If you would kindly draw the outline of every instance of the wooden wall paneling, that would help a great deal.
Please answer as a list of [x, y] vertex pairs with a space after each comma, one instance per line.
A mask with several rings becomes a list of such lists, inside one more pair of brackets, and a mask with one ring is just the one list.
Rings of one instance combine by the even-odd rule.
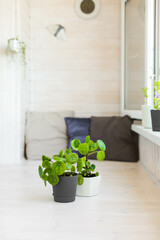
[[[31, 71], [32, 93], [32, 110], [40, 110], [44, 109], [47, 111], [62, 110], [71, 108], [76, 111], [76, 116], [89, 115], [120, 115], [120, 23], [120, 0], [113, 1], [107, 0], [101, 0], [102, 7], [99, 15], [95, 18], [87, 21], [78, 17], [74, 8], [75, 0], [66, 1], [62, 0], [55, 1], [45, 0], [31, 0], [31, 27], [32, 37], [31, 48], [32, 56], [31, 54], [32, 67]], [[62, 24], [66, 29], [68, 40], [65, 42], [60, 41], [53, 37], [47, 29], [47, 27], [56, 24]]]

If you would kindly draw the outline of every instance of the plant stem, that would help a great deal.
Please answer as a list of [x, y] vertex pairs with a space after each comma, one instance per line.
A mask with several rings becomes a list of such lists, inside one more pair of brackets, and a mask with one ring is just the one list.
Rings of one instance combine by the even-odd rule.
[[88, 156], [89, 156], [98, 152], [99, 151], [93, 151], [95, 152], [90, 152], [92, 153], [87, 154], [86, 159], [87, 161]]

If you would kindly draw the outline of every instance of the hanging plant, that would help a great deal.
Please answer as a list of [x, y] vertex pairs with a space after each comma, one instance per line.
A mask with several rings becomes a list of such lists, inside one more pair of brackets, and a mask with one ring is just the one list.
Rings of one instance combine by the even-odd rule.
[[18, 53], [19, 55], [20, 53], [20, 57], [24, 65], [28, 64], [26, 62], [26, 46], [25, 42], [21, 41], [20, 41], [18, 37], [15, 38], [12, 38], [8, 40], [8, 43], [6, 51], [7, 56], [10, 56], [11, 58], [11, 60], [15, 61], [14, 60]]

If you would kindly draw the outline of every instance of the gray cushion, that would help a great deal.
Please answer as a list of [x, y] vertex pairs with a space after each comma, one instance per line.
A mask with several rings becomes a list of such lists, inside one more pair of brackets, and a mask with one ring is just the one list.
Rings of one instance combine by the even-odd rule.
[[74, 112], [70, 111], [66, 112], [29, 112], [27, 113], [26, 134], [26, 157], [29, 159], [40, 159], [43, 154], [48, 156], [51, 157], [55, 154], [59, 153], [59, 152], [62, 148], [64, 151], [67, 147], [67, 130], [65, 122], [64, 117], [74, 117]]

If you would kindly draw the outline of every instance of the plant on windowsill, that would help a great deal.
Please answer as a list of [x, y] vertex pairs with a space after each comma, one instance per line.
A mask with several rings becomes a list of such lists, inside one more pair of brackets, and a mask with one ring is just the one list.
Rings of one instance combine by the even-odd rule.
[[76, 153], [72, 153], [70, 149], [66, 149], [63, 155], [63, 150], [60, 151], [59, 155], [54, 155], [52, 160], [48, 157], [43, 155], [42, 158], [42, 165], [40, 165], [38, 169], [40, 178], [45, 182], [45, 186], [47, 182], [53, 186], [53, 192], [54, 200], [58, 202], [71, 202], [75, 200], [76, 190], [77, 186], [78, 176], [76, 172], [76, 167], [72, 164], [77, 164], [78, 166], [78, 156]]
[[24, 65], [28, 64], [26, 62], [26, 46], [25, 42], [21, 41], [20, 41], [18, 37], [14, 38], [8, 39], [8, 43], [6, 51], [7, 56], [10, 57], [10, 61], [14, 61], [16, 56], [17, 56], [18, 53], [20, 56], [21, 61]]
[[148, 88], [146, 87], [147, 88], [142, 88], [143, 93], [144, 95], [145, 103], [146, 104], [142, 105], [142, 126], [145, 128], [149, 128], [147, 129], [151, 128], [151, 111], [150, 113], [151, 109], [151, 105], [150, 107], [147, 103], [148, 97]]
[[160, 80], [158, 80], [156, 81], [155, 79], [154, 84], [154, 108], [155, 109], [151, 110], [152, 126], [152, 130], [155, 131], [160, 131]]
[[101, 177], [98, 172], [94, 172], [96, 167], [95, 164], [91, 164], [88, 159], [89, 156], [93, 154], [97, 154], [96, 155], [97, 160], [101, 161], [105, 159], [105, 153], [106, 147], [103, 141], [98, 139], [95, 143], [90, 139], [90, 135], [85, 138], [85, 143], [81, 143], [79, 139], [75, 139], [71, 141], [71, 147], [78, 152], [84, 156], [80, 158], [79, 157], [77, 164], [77, 172], [79, 173], [78, 178], [77, 195], [80, 196], [93, 196], [98, 194], [101, 178]]

